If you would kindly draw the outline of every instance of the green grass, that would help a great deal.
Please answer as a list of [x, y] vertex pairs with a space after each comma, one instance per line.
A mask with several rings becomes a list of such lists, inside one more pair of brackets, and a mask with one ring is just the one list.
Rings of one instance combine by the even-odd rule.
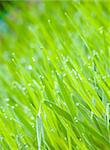
[[58, 1], [54, 2], [48, 1], [46, 2], [32, 3], [15, 2], [15, 6], [5, 5], [5, 11], [1, 13], [2, 17], [2, 21], [0, 29], [0, 150], [32, 150], [36, 149], [41, 150], [110, 150], [110, 126], [109, 122], [110, 116], [110, 12], [109, 1], [93, 1], [77, 2], [67, 1]]

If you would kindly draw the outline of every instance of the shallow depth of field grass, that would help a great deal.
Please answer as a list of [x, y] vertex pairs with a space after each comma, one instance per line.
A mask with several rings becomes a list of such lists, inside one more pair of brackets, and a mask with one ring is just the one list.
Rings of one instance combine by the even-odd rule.
[[67, 1], [47, 1], [43, 2], [28, 2], [26, 3], [20, 2], [13, 5], [4, 4], [4, 9], [0, 14], [0, 95], [0, 150], [110, 150], [110, 126], [109, 122], [110, 116], [110, 12], [109, 1], [102, 2], [94, 1], [77, 2]]

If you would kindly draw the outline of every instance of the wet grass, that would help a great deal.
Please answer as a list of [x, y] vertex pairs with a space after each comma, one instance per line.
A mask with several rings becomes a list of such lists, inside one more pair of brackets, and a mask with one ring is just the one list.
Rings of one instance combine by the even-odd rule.
[[36, 149], [41, 150], [110, 150], [110, 128], [109, 124], [110, 114], [110, 38], [110, 28], [109, 24], [110, 20], [109, 15], [110, 13], [109, 2], [76, 2], [65, 1], [55, 2], [51, 2], [29, 3], [17, 3], [14, 7], [10, 5], [5, 5], [6, 12], [3, 16], [0, 22], [1, 27], [0, 28], [0, 150], [32, 150]]

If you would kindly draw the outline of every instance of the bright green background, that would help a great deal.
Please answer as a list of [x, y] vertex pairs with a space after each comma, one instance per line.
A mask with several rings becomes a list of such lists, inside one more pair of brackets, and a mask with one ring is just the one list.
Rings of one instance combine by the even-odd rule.
[[1, 13], [0, 28], [0, 150], [32, 150], [36, 149], [40, 150], [110, 150], [110, 130], [109, 126], [110, 112], [110, 33], [110, 12], [109, 1], [46, 1], [42, 2], [16, 2], [12, 5], [4, 4], [4, 9]]

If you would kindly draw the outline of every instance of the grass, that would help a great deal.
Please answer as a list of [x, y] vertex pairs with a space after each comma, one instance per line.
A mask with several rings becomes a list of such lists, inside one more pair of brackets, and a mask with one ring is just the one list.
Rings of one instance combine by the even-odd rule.
[[0, 150], [32, 150], [36, 149], [41, 150], [110, 150], [110, 126], [109, 122], [110, 116], [110, 39], [110, 18], [109, 16], [110, 12], [109, 1], [95, 1], [75, 1], [61, 1], [57, 2], [45, 1], [46, 2], [30, 3], [16, 2], [13, 6], [6, 4], [5, 7], [5, 11], [1, 13], [0, 42]]

